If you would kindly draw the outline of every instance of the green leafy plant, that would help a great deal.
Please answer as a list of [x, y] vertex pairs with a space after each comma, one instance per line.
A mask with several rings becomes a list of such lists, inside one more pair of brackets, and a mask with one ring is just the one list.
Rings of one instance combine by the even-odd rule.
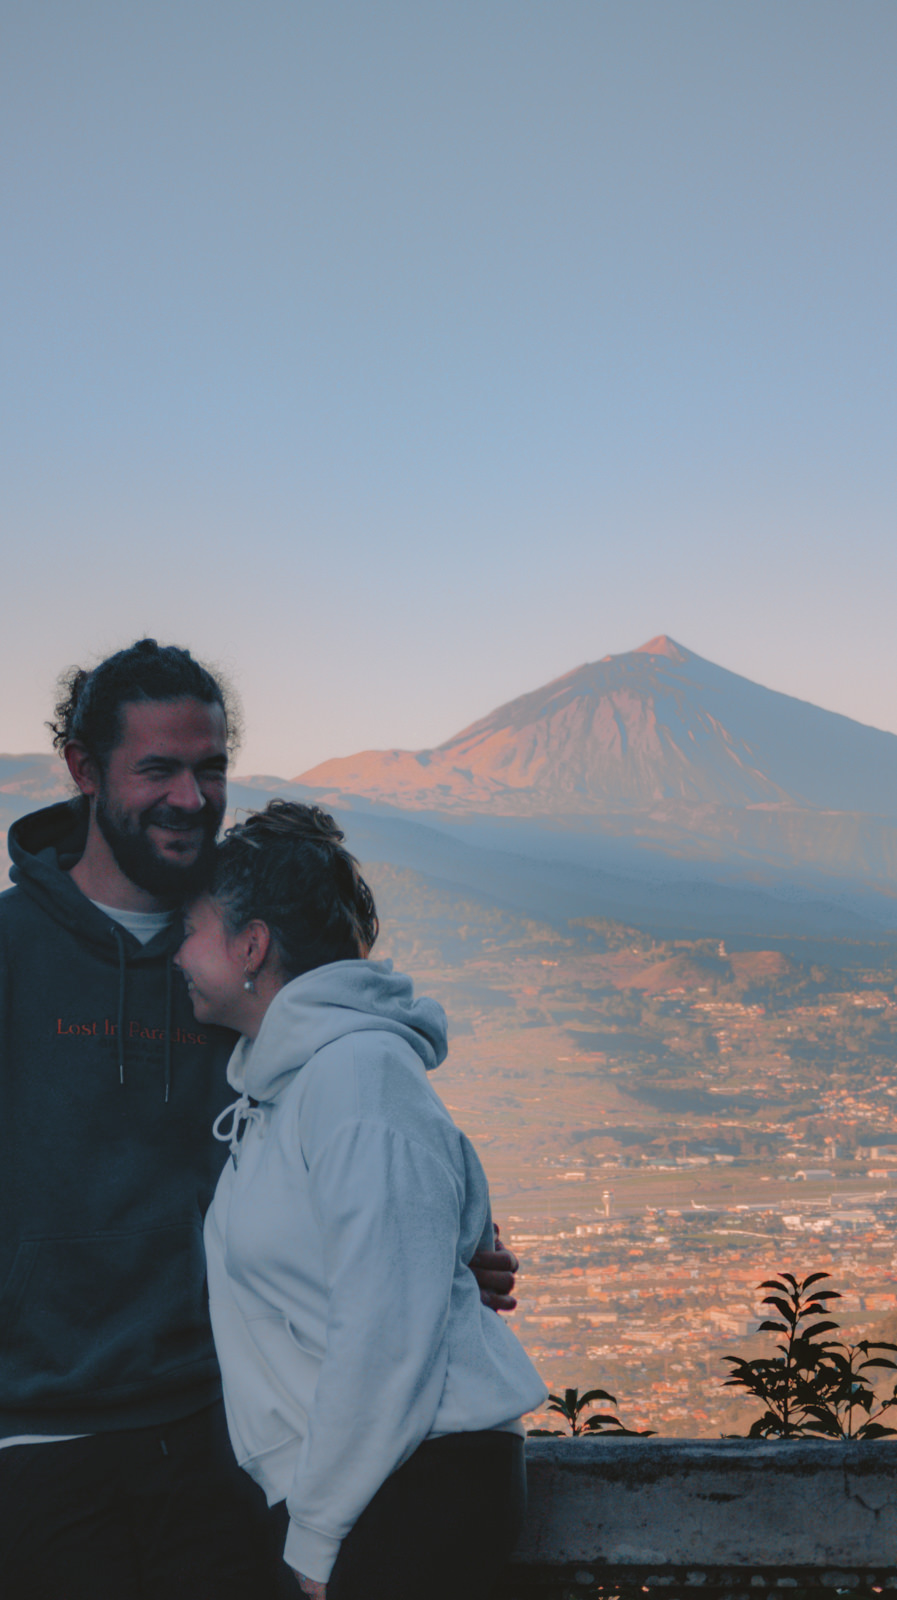
[[889, 1397], [879, 1402], [865, 1374], [871, 1369], [887, 1369], [897, 1372], [897, 1361], [871, 1352], [897, 1351], [897, 1344], [864, 1340], [855, 1345], [829, 1344], [824, 1367], [818, 1375], [829, 1387], [809, 1409], [814, 1421], [807, 1424], [807, 1431], [829, 1437], [867, 1439], [880, 1438], [897, 1435], [897, 1429], [881, 1423], [880, 1418], [897, 1406], [897, 1382], [893, 1387]]
[[897, 1406], [897, 1382], [888, 1398], [878, 1400], [868, 1375], [873, 1369], [897, 1371], [897, 1361], [877, 1352], [897, 1352], [897, 1344], [864, 1340], [854, 1345], [825, 1337], [840, 1326], [828, 1316], [828, 1302], [841, 1298], [836, 1290], [820, 1287], [831, 1275], [817, 1271], [800, 1281], [785, 1271], [776, 1279], [763, 1281], [760, 1287], [773, 1291], [762, 1300], [778, 1314], [761, 1322], [759, 1330], [783, 1334], [776, 1356], [749, 1359], [732, 1356], [723, 1357], [733, 1369], [724, 1386], [740, 1388], [762, 1402], [766, 1410], [752, 1423], [747, 1438], [776, 1438], [817, 1437], [869, 1439], [894, 1435], [897, 1431], [879, 1420]]
[[[566, 1388], [562, 1396], [550, 1394], [547, 1410], [559, 1413], [567, 1424], [569, 1436], [646, 1436], [652, 1434], [653, 1430], [629, 1430], [615, 1414], [604, 1412], [583, 1416], [589, 1407], [600, 1401], [608, 1401], [616, 1407], [617, 1402], [615, 1397], [602, 1389], [593, 1389], [580, 1396], [577, 1388]], [[565, 1436], [565, 1429], [539, 1429], [529, 1430], [529, 1437]]]

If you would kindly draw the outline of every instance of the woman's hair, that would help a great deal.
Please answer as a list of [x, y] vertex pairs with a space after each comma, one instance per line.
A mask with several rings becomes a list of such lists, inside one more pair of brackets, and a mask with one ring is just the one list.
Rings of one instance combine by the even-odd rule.
[[374, 899], [354, 857], [343, 847], [344, 835], [329, 815], [317, 807], [276, 799], [227, 831], [218, 847], [211, 891], [232, 934], [240, 931], [256, 918], [268, 925], [283, 969], [291, 978], [328, 963], [365, 955], [375, 942], [379, 927]]
[[192, 656], [189, 651], [173, 646], [160, 646], [154, 638], [144, 638], [100, 662], [91, 670], [74, 666], [60, 675], [54, 719], [47, 724], [53, 735], [54, 746], [61, 755], [70, 740], [78, 740], [103, 769], [122, 736], [122, 709], [126, 704], [147, 701], [168, 701], [189, 697], [210, 705], [219, 704], [224, 712], [228, 733], [228, 751], [232, 756], [239, 745], [241, 719], [238, 698], [219, 670], [214, 673]]

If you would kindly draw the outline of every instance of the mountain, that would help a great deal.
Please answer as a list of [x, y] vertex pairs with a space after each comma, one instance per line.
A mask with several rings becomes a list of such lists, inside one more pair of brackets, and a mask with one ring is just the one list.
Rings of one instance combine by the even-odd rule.
[[294, 780], [333, 795], [355, 794], [406, 809], [528, 817], [585, 817], [666, 807], [809, 808], [897, 817], [897, 737], [764, 687], [709, 662], [663, 635], [634, 650], [583, 666], [495, 710], [434, 749], [373, 751], [322, 763]]
[[754, 683], [691, 652], [663, 634], [631, 652], [601, 658], [499, 708], [434, 749], [373, 751], [321, 764], [295, 780], [327, 805], [410, 813], [473, 844], [631, 877], [747, 886], [780, 896], [822, 896], [894, 927], [897, 916], [897, 737]]

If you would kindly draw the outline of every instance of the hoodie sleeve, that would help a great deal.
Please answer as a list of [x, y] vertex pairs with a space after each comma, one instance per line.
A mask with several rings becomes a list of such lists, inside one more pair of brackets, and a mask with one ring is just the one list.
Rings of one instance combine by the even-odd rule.
[[341, 1541], [387, 1476], [409, 1456], [431, 1429], [444, 1385], [448, 1359], [447, 1329], [453, 1278], [457, 1267], [462, 1196], [460, 1178], [430, 1149], [378, 1119], [357, 1118], [341, 1124], [315, 1153], [309, 1167], [312, 1203], [323, 1237], [329, 1301], [327, 1348], [287, 1502], [290, 1524], [284, 1555], [288, 1564], [322, 1583], [327, 1581]]

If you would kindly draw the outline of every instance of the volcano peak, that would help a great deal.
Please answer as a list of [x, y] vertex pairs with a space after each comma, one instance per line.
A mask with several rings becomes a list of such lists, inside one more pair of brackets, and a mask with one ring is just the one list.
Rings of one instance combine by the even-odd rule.
[[762, 686], [700, 657], [667, 635], [656, 635], [638, 648], [581, 667], [502, 706], [431, 751], [370, 752], [321, 765], [298, 780], [322, 791], [354, 794], [406, 808], [531, 817], [618, 816], [627, 813], [652, 813], [657, 805], [735, 809], [756, 816], [756, 808], [787, 807], [897, 815], [897, 739]]
[[679, 663], [684, 663], [690, 658], [690, 652], [680, 645], [668, 635], [661, 634], [651, 639], [637, 648], [633, 653], [643, 653], [653, 655], [661, 655]]

